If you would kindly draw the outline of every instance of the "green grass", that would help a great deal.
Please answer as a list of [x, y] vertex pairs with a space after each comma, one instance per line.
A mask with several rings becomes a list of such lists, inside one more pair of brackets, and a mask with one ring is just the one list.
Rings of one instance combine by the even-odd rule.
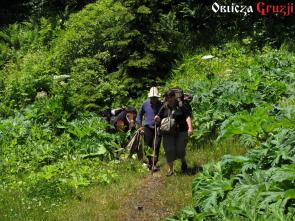
[[29, 198], [20, 191], [18, 190], [11, 190], [8, 192], [1, 190], [0, 193], [0, 220], [7, 221], [21, 220], [25, 221], [38, 220], [49, 220], [51, 213], [51, 211], [56, 209], [60, 202], [55, 202], [57, 203], [46, 201]]
[[[176, 161], [175, 168], [176, 172], [176, 176], [171, 179], [166, 179], [165, 184], [160, 192], [162, 196], [167, 196], [165, 203], [172, 213], [170, 214], [176, 214], [180, 212], [182, 208], [192, 203], [192, 196], [191, 192], [192, 182], [196, 175], [191, 175], [181, 174], [180, 169], [181, 165], [179, 161]], [[199, 169], [204, 165], [211, 162], [215, 162], [221, 159], [222, 156], [228, 154], [237, 155], [241, 155], [246, 153], [247, 149], [238, 144], [231, 140], [229, 140], [215, 146], [211, 145], [200, 147], [193, 147], [189, 144], [187, 148], [187, 152], [186, 156], [189, 168], [197, 168]]]
[[[64, 207], [52, 214], [50, 220], [121, 220], [119, 219], [124, 211], [120, 210], [126, 196], [133, 193], [141, 185], [141, 181], [147, 176], [149, 172], [142, 173], [136, 170], [126, 169], [132, 167], [128, 161], [119, 166], [122, 172], [120, 177], [116, 183], [110, 185], [91, 188], [81, 193], [80, 197], [69, 201]], [[180, 162], [176, 160], [175, 168], [176, 172], [176, 176], [165, 178], [166, 170], [165, 161], [163, 157], [163, 153], [161, 153], [161, 159], [159, 163], [161, 169], [159, 173], [162, 178], [164, 184], [160, 186], [159, 193], [161, 202], [157, 202], [165, 205], [168, 209], [170, 214], [174, 214], [180, 211], [185, 205], [190, 204], [192, 198], [191, 193], [191, 184], [195, 176], [193, 175], [182, 174], [180, 171]], [[228, 154], [236, 155], [245, 153], [246, 149], [230, 141], [225, 142], [225, 143], [212, 147], [193, 148], [192, 146], [188, 146], [187, 153], [187, 160], [190, 167], [200, 166], [207, 163], [219, 160], [223, 155]], [[135, 164], [136, 168], [141, 166], [139, 164]]]
[[[6, 221], [11, 220], [115, 220], [119, 220], [123, 213], [122, 209], [122, 205], [127, 196], [137, 191], [143, 181], [149, 174], [137, 160], [128, 160], [117, 164], [116, 169], [119, 175], [114, 183], [78, 189], [76, 193], [65, 198], [61, 201], [47, 200], [40, 200], [36, 201], [20, 193], [16, 190], [11, 192], [6, 192], [0, 191], [1, 196], [0, 203], [0, 220]], [[175, 176], [166, 178], [166, 164], [162, 151], [159, 163], [161, 170], [157, 175], [161, 177], [161, 181], [164, 185], [160, 185], [158, 192], [161, 203], [166, 207], [171, 215], [179, 212], [185, 206], [191, 203], [192, 198], [191, 193], [191, 189], [192, 181], [197, 174], [182, 174], [180, 171], [180, 162], [176, 160], [175, 167]], [[219, 160], [223, 155], [228, 154], [236, 155], [245, 153], [246, 149], [231, 141], [227, 141], [214, 147], [210, 145], [202, 147], [192, 147], [190, 143], [187, 148], [187, 160], [190, 168], [199, 167], [207, 163]]]
[[[115, 165], [116, 172], [119, 174], [111, 184], [102, 184], [83, 188], [79, 188], [71, 195], [66, 195], [62, 198], [47, 199], [33, 198], [25, 194], [20, 190], [12, 190], [9, 192], [0, 191], [0, 221], [21, 220], [67, 220], [93, 220], [97, 216], [104, 216], [105, 211], [117, 210], [117, 206], [120, 201], [121, 192], [124, 193], [132, 189], [132, 185], [136, 186], [136, 182], [140, 181], [146, 169], [143, 168], [140, 163], [134, 160], [123, 161]], [[106, 217], [106, 220], [113, 220], [113, 217]], [[117, 215], [114, 212], [109, 214], [115, 216]]]
[[120, 216], [119, 211], [120, 205], [126, 194], [134, 191], [139, 184], [145, 173], [142, 169], [137, 169], [142, 167], [138, 162], [134, 162], [126, 161], [119, 165], [118, 166], [119, 173], [119, 177], [115, 183], [109, 185], [93, 187], [83, 191], [74, 199], [69, 200], [67, 203], [58, 210], [51, 214], [51, 218], [48, 220], [116, 220]]

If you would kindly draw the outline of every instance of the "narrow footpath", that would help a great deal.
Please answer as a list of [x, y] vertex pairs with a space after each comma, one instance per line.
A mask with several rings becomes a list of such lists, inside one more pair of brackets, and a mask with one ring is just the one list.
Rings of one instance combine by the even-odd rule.
[[158, 172], [159, 173], [150, 174], [145, 177], [141, 184], [135, 192], [128, 194], [122, 204], [122, 217], [119, 218], [120, 221], [145, 221], [160, 220], [170, 215], [169, 208], [164, 204], [165, 200], [162, 199], [161, 192], [165, 181], [163, 179], [162, 175]]

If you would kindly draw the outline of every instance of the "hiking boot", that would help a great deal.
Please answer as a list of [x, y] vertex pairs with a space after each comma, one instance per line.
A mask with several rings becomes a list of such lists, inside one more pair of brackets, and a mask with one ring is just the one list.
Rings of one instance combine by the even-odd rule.
[[171, 170], [167, 172], [166, 176], [169, 177], [173, 175], [175, 173]]
[[154, 172], [160, 171], [158, 170], [160, 169], [156, 166], [152, 166], [151, 170]]
[[188, 168], [186, 161], [183, 161], [181, 165], [181, 170], [182, 172], [186, 172]]
[[152, 169], [152, 165], [148, 164], [147, 163], [147, 167], [150, 171]]

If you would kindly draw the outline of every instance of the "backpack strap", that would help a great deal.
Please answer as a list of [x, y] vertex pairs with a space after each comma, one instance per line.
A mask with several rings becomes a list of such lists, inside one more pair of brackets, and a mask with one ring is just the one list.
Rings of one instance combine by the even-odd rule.
[[164, 102], [160, 109], [156, 115], [159, 115], [163, 108], [167, 107], [167, 102]]

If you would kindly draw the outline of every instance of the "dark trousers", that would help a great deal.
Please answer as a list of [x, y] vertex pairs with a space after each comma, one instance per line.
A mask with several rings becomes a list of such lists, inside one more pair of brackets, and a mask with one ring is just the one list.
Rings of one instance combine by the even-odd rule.
[[[145, 145], [149, 146], [152, 150], [153, 152], [154, 146], [155, 132], [155, 128], [151, 128], [148, 126], [144, 126], [144, 139]], [[157, 135], [156, 134], [155, 149], [155, 158], [154, 160], [155, 166], [157, 162], [159, 157], [159, 153], [161, 141], [161, 136]], [[152, 161], [153, 159], [152, 157], [148, 157], [149, 161], [149, 165], [152, 165]]]

